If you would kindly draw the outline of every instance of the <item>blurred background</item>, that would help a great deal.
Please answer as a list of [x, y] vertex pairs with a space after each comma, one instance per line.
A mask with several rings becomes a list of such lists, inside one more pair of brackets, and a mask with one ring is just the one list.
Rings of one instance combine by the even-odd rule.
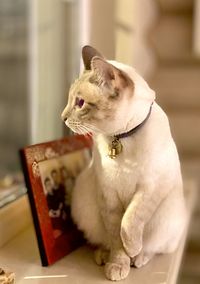
[[[67, 101], [67, 91], [71, 82], [78, 76], [81, 68], [81, 47], [86, 44], [92, 45], [98, 49], [109, 59], [115, 59], [135, 67], [157, 93], [157, 100], [169, 116], [172, 132], [180, 154], [184, 176], [189, 176], [198, 181], [200, 170], [200, 0], [73, 0], [0, 0], [0, 159], [0, 207], [4, 206], [26, 192], [21, 173], [18, 152], [19, 148], [32, 144], [59, 138], [67, 133], [59, 116]], [[180, 276], [179, 283], [200, 283], [200, 199], [198, 196], [189, 232], [188, 240]]]

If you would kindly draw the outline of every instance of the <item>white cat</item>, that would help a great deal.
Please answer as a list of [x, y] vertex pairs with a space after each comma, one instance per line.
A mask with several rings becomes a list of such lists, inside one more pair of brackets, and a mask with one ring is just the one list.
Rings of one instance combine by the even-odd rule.
[[89, 166], [79, 177], [73, 192], [71, 209], [73, 218], [79, 229], [83, 231], [88, 241], [100, 247], [95, 253], [97, 265], [105, 264], [105, 272], [107, 279], [116, 280], [124, 279], [129, 273], [131, 264], [140, 267], [147, 263], [155, 254], [173, 252], [179, 243], [186, 221], [186, 214], [179, 159], [176, 147], [171, 134], [167, 116], [155, 101], [155, 94], [132, 67], [113, 61], [106, 61], [93, 47], [85, 46], [82, 52], [85, 70], [81, 76], [75, 81], [70, 90], [68, 103], [62, 114], [62, 118], [69, 127], [75, 132], [81, 134], [91, 132], [93, 136], [94, 143], [92, 160]]

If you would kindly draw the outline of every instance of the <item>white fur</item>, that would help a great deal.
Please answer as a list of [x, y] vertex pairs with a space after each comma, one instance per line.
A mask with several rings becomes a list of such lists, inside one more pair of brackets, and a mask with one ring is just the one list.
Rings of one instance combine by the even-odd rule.
[[[116, 121], [112, 123], [112, 132], [108, 134], [94, 134], [94, 141], [93, 158], [89, 167], [82, 173], [78, 179], [72, 195], [72, 216], [77, 225], [85, 234], [88, 240], [92, 243], [101, 245], [110, 250], [110, 256], [105, 268], [106, 277], [112, 280], [119, 280], [125, 278], [129, 272], [131, 258], [137, 267], [140, 267], [148, 262], [154, 254], [171, 252], [175, 250], [181, 237], [186, 220], [186, 216], [179, 159], [174, 141], [171, 135], [168, 119], [166, 115], [156, 102], [153, 103], [151, 115], [143, 127], [130, 137], [121, 139], [124, 151], [115, 159], [108, 158], [108, 146], [112, 138], [111, 134], [126, 132], [142, 122], [147, 115], [151, 104], [155, 98], [155, 94], [133, 68], [116, 62], [109, 62], [128, 74], [134, 82], [134, 97], [123, 101], [119, 109]], [[109, 122], [104, 126], [103, 133], [107, 133], [111, 130]]]

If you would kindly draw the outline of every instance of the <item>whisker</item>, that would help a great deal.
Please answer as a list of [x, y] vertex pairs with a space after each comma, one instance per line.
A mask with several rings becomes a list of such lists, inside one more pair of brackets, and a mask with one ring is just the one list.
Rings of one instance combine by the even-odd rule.
[[90, 129], [89, 129], [83, 125], [81, 125], [81, 128], [84, 133], [84, 135], [87, 135], [92, 136]]
[[82, 125], [80, 125], [77, 127], [77, 131], [81, 133], [80, 134], [86, 135], [88, 132], [86, 129], [84, 129]]
[[91, 130], [89, 131], [93, 131], [99, 133], [103, 133], [104, 135], [105, 132], [92, 125], [86, 123], [86, 124], [83, 125], [85, 126], [89, 129]]
[[84, 124], [84, 128], [85, 126], [88, 130], [92, 131], [91, 130], [97, 131], [97, 129], [91, 125], [87, 124]]
[[96, 127], [96, 126], [88, 124], [89, 123], [84, 123], [82, 124], [78, 121], [70, 121], [70, 126], [75, 129], [75, 132], [80, 132], [80, 134], [92, 136], [91, 132], [92, 133], [103, 133], [104, 135], [104, 131], [101, 130]]
[[84, 125], [82, 125], [82, 127], [85, 131], [90, 132], [91, 132], [91, 129]]
[[91, 136], [96, 132], [91, 129], [87, 127], [84, 127], [84, 129], [88, 132], [86, 133]]

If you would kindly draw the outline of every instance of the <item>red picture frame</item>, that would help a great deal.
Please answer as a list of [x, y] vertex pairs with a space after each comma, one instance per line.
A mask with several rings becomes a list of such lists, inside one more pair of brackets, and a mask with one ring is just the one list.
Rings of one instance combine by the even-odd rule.
[[[20, 150], [20, 155], [26, 184], [36, 233], [38, 242], [42, 265], [47, 266], [53, 263], [67, 254], [82, 244], [83, 240], [82, 234], [77, 229], [71, 219], [68, 206], [69, 200], [69, 196], [66, 200], [66, 190], [69, 190], [69, 181], [74, 180], [77, 175], [89, 161], [90, 151], [92, 144], [92, 140], [88, 136], [78, 135], [74, 135], [58, 140], [29, 146]], [[68, 174], [66, 179], [66, 172], [69, 173], [71, 170], [70, 179]], [[67, 187], [63, 182], [68, 181]]]

